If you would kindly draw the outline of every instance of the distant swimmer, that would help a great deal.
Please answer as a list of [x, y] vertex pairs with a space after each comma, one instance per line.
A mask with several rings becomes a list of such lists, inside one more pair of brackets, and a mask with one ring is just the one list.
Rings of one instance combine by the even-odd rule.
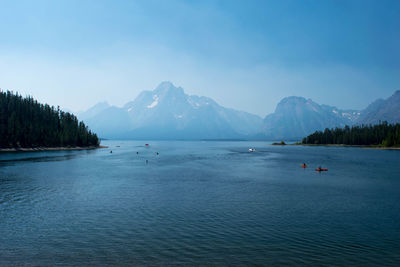
[[139, 152], [136, 152], [136, 154], [139, 154]]
[[148, 160], [146, 160], [146, 164], [148, 164]]
[[109, 152], [112, 153], [112, 150]]
[[156, 155], [159, 155], [159, 152], [156, 152]]

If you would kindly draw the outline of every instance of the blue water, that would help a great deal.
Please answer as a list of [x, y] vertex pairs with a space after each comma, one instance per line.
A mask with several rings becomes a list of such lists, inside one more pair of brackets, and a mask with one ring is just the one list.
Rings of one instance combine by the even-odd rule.
[[[90, 266], [114, 265], [131, 266], [199, 265], [238, 266], [252, 265], [273, 266], [300, 265], [308, 266], [323, 265], [400, 266], [400, 151], [331, 147], [271, 146], [264, 142], [152, 142], [147, 149], [141, 141], [103, 141], [110, 148], [87, 151], [37, 152], [0, 155], [0, 265], [51, 266], [55, 265]], [[329, 168], [328, 172], [318, 173], [312, 169], [320, 165]], [[299, 166], [305, 161], [311, 168], [304, 169]], [[249, 147], [255, 147], [257, 152], [247, 152]]]

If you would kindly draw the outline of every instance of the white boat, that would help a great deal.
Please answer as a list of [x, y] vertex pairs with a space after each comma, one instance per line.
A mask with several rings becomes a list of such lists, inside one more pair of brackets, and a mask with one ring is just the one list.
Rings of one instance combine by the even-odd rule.
[[251, 148], [250, 147], [249, 152], [253, 152], [257, 150], [255, 148]]

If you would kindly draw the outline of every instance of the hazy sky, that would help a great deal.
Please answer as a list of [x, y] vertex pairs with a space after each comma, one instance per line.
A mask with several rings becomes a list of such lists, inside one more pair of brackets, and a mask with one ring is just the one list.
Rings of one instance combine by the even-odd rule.
[[0, 88], [13, 90], [32, 95], [40, 101], [77, 111], [85, 109], [101, 101], [120, 106], [133, 99], [143, 90], [152, 90], [162, 81], [168, 80], [184, 88], [187, 93], [208, 96], [225, 106], [247, 111], [264, 116], [273, 111], [281, 98], [292, 95], [304, 96], [320, 103], [334, 105], [340, 108], [363, 108], [376, 98], [389, 96], [400, 87], [400, 0], [323, 1], [287, 0], [263, 1], [208, 1], [204, 0], [180, 1], [169, 0], [151, 1], [86, 1], [82, 0], [52, 1], [0, 1]]

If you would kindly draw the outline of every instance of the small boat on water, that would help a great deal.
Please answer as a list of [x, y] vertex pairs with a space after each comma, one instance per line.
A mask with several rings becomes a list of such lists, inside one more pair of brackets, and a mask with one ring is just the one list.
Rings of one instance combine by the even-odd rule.
[[150, 144], [145, 144], [146, 147], [150, 146], [148, 145]]
[[302, 164], [301, 167], [305, 168], [309, 167], [305, 164]]
[[257, 150], [255, 148], [251, 148], [250, 147], [249, 152], [253, 152]]
[[324, 168], [318, 168], [314, 170], [319, 172], [323, 171], [328, 171], [328, 169]]

